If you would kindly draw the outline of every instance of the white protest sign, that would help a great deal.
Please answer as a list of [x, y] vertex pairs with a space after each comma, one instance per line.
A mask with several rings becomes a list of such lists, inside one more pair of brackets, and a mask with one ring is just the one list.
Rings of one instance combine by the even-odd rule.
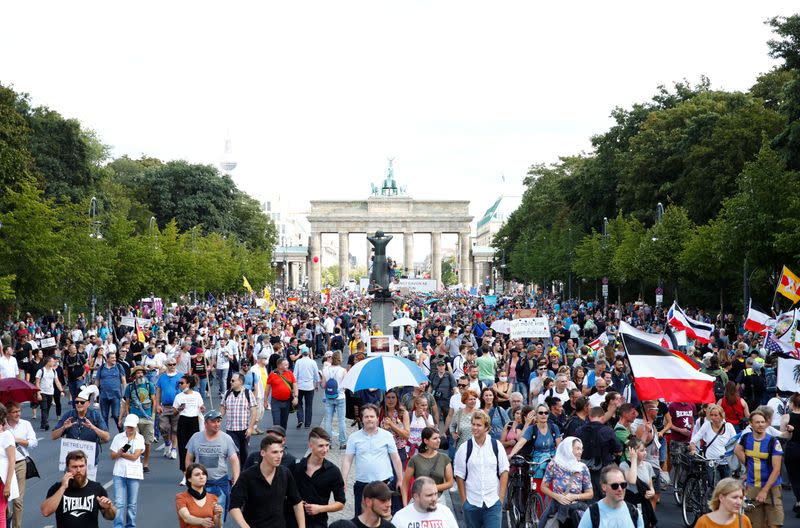
[[121, 325], [133, 328], [135, 326], [135, 322], [137, 322], [140, 327], [150, 326], [150, 319], [144, 318], [138, 318], [123, 316], [121, 319]]
[[533, 317], [527, 318], [514, 319], [510, 321], [510, 339], [528, 338], [550, 338], [550, 333], [548, 319], [545, 317]]
[[59, 458], [59, 469], [62, 473], [66, 471], [66, 457], [69, 452], [76, 450], [81, 450], [87, 455], [87, 477], [95, 481], [96, 477], [97, 469], [95, 465], [97, 444], [94, 442], [83, 440], [63, 438], [61, 440]]
[[53, 336], [49, 338], [45, 338], [40, 340], [40, 346], [42, 349], [47, 348], [52, 348], [56, 346], [56, 340]]

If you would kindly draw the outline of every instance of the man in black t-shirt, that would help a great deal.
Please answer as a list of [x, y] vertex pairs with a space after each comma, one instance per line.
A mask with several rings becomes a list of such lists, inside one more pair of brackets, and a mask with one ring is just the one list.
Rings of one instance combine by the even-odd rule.
[[368, 483], [364, 488], [362, 498], [362, 513], [353, 518], [351, 522], [359, 528], [393, 528], [393, 526], [389, 521], [392, 515], [391, 511], [392, 497], [392, 493], [387, 484], [381, 481], [376, 481]]
[[56, 513], [56, 528], [99, 528], [97, 513], [102, 511], [104, 519], [113, 520], [116, 515], [116, 509], [103, 486], [87, 478], [87, 463], [86, 454], [79, 449], [68, 453], [66, 459], [67, 470], [60, 482], [51, 486], [41, 507], [42, 514], [46, 517]]

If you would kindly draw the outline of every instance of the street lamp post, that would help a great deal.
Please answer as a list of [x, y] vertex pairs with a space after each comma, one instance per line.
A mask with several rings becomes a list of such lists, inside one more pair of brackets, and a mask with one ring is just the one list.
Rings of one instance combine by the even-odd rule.
[[[98, 240], [102, 239], [102, 235], [100, 231], [100, 222], [97, 218], [97, 198], [93, 196], [90, 202], [90, 209], [89, 213], [91, 221], [91, 231], [89, 235], [92, 239]], [[92, 278], [91, 316], [93, 324], [95, 322], [97, 301], [95, 277], [93, 273]]]
[[[608, 228], [608, 218], [604, 216], [603, 221], [603, 249], [604, 257], [607, 250]], [[608, 292], [608, 277], [604, 275], [602, 282], [602, 292], [604, 301], [603, 306], [605, 310], [607, 308]]]
[[[656, 291], [656, 305], [659, 309], [663, 302], [663, 286], [662, 277], [659, 273], [658, 283]], [[656, 224], [659, 224], [661, 222], [664, 212], [664, 208], [662, 203], [658, 201], [656, 209]]]
[[[151, 236], [153, 240], [153, 248], [154, 256], [157, 246], [157, 241], [158, 237], [157, 226], [156, 220], [154, 216], [151, 216], [149, 222], [149, 228]], [[151, 300], [151, 304], [154, 309], [155, 306], [155, 296], [154, 292], [155, 286], [155, 271], [152, 278]]]
[[196, 226], [192, 228], [191, 235], [191, 244], [193, 267], [192, 268], [193, 274], [192, 279], [193, 285], [193, 289], [194, 305], [197, 306], [197, 278], [196, 269], [194, 266], [196, 266]]

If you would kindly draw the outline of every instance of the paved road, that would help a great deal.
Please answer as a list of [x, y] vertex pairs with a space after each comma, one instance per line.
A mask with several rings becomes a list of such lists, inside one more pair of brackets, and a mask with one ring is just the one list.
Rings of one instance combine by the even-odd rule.
[[[178, 485], [181, 477], [177, 461], [164, 459], [160, 451], [155, 451], [151, 463], [151, 469], [139, 491], [137, 525], [142, 526], [177, 526], [176, 513], [174, 507], [174, 495], [182, 490]], [[40, 445], [32, 452], [42, 478], [29, 481], [25, 499], [24, 528], [41, 528], [55, 525], [54, 517], [45, 518], [40, 515], [39, 508], [48, 488], [62, 477], [57, 464], [59, 442], [50, 440], [49, 434], [39, 431], [37, 421], [33, 424], [40, 438]], [[664, 496], [658, 510], [660, 528], [684, 528], [680, 511], [670, 496]], [[290, 415], [287, 449], [298, 458], [305, 454], [307, 442], [307, 430], [295, 428], [295, 417]], [[103, 450], [97, 480], [109, 490], [109, 494], [113, 499], [112, 466], [106, 443]], [[352, 518], [352, 481], [347, 490], [348, 505], [343, 512], [331, 515], [331, 520], [342, 518]], [[314, 424], [321, 424], [324, 414], [322, 400], [318, 393], [314, 407]], [[340, 467], [343, 452], [338, 450], [335, 439], [329, 458]], [[800, 526], [787, 505], [785, 526]], [[261, 436], [251, 438], [250, 449], [257, 449]], [[268, 412], [261, 424], [262, 430], [272, 423]], [[784, 492], [784, 505], [792, 504], [791, 492]], [[447, 503], [451, 505], [458, 502], [457, 493], [453, 493]], [[460, 524], [464, 524], [459, 507], [454, 509]], [[23, 414], [26, 419], [30, 419], [30, 409], [24, 407]], [[225, 526], [235, 526], [230, 518]], [[101, 521], [101, 525], [111, 526], [111, 522]], [[116, 430], [112, 425], [112, 438]]]

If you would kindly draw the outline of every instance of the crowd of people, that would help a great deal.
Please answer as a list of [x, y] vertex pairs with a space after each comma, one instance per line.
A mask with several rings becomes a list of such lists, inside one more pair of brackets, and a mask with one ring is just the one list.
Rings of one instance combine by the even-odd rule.
[[[345, 509], [345, 484], [353, 476], [354, 519], [345, 522], [360, 527], [417, 528], [421, 521], [436, 521], [438, 526], [458, 526], [443, 496], [455, 491], [467, 527], [499, 527], [507, 502], [509, 476], [518, 471], [537, 482], [547, 504], [541, 522], [576, 528], [608, 526], [655, 527], [674, 458], [693, 453], [716, 461], [715, 490], [703, 527], [724, 526], [735, 517], [744, 498], [755, 502], [744, 520], [756, 528], [784, 525], [782, 485], [791, 486], [796, 502], [788, 509], [800, 516], [800, 394], [776, 390], [776, 357], [765, 352], [761, 335], [744, 331], [731, 315], [716, 318], [714, 339], [708, 346], [690, 343], [682, 350], [714, 378], [715, 403], [640, 401], [618, 334], [621, 320], [650, 334], [664, 332], [667, 312], [641, 303], [602, 307], [591, 302], [545, 298], [508, 297], [491, 306], [459, 292], [431, 300], [423, 296], [396, 297], [396, 315], [415, 322], [399, 329], [383, 328], [370, 318], [369, 301], [351, 292], [333, 290], [325, 304], [308, 299], [275, 298], [271, 309], [261, 310], [245, 298], [176, 307], [146, 316], [136, 307], [123, 307], [89, 321], [82, 314], [71, 327], [58, 312], [4, 323], [0, 376], [29, 380], [39, 389], [30, 412], [52, 439], [69, 438], [99, 445], [108, 442], [114, 477], [114, 499], [86, 475], [108, 458], [76, 450], [67, 455], [65, 477], [50, 488], [40, 510], [46, 516], [55, 513], [57, 526], [96, 526], [99, 513], [119, 527], [136, 525], [138, 489], [150, 469], [158, 443], [165, 458], [179, 460], [176, 481], [186, 488], [174, 500], [180, 526], [221, 526], [229, 516], [237, 526], [328, 526], [328, 515]], [[19, 417], [20, 404], [10, 400], [1, 410], [0, 517], [10, 501], [11, 525], [21, 528], [28, 456], [37, 444], [33, 424]], [[368, 337], [393, 332], [399, 354], [416, 363], [429, 380], [416, 386], [348, 391], [341, 384], [350, 368], [367, 358]], [[515, 339], [493, 329], [491, 324], [533, 304], [538, 314], [549, 318], [551, 337]], [[306, 457], [288, 455], [284, 445], [290, 426], [309, 436]], [[334, 447], [344, 452], [340, 468], [326, 458]], [[610, 339], [605, 347], [588, 346], [602, 333]], [[324, 403], [325, 415], [314, 417], [314, 400]], [[253, 436], [263, 435], [256, 451], [248, 448]], [[140, 316], [133, 328], [121, 323]], [[36, 345], [54, 337], [55, 346]], [[701, 310], [691, 315], [710, 321]]]

